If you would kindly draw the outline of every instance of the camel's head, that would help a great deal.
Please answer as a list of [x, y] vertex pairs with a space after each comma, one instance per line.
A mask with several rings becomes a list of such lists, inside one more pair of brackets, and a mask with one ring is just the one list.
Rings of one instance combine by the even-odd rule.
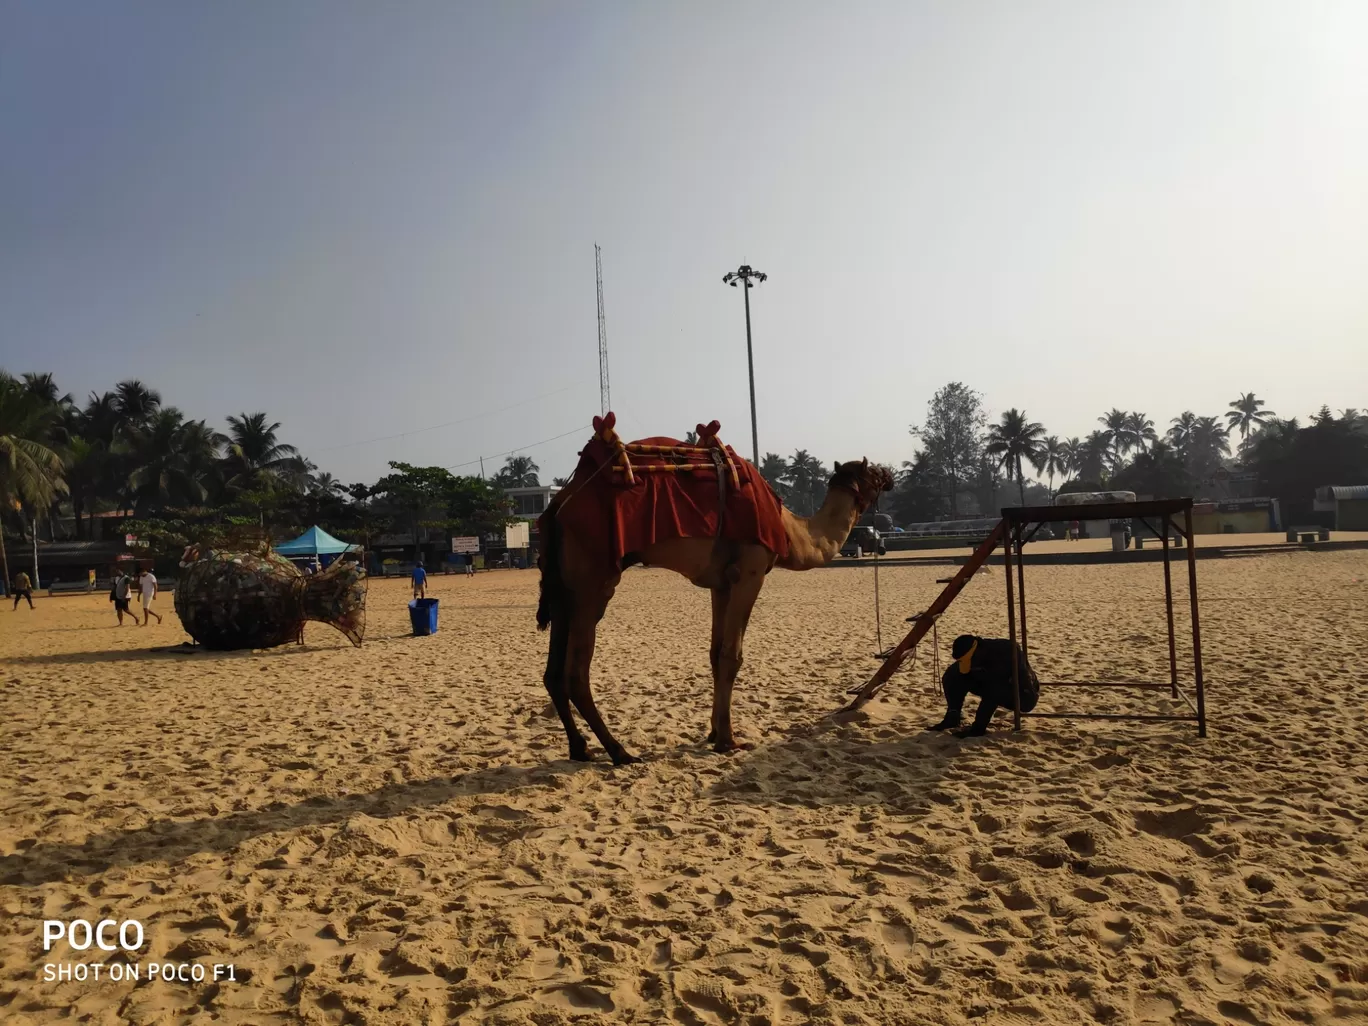
[[855, 496], [858, 508], [862, 512], [874, 503], [880, 492], [892, 490], [894, 482], [891, 472], [886, 468], [877, 464], [870, 464], [866, 459], [836, 465], [836, 470], [829, 482], [828, 489], [839, 488], [850, 492]]

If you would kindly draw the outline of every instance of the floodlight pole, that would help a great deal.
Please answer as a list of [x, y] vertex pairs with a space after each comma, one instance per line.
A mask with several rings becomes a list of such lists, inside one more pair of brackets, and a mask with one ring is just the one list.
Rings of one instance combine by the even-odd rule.
[[765, 273], [756, 271], [748, 265], [741, 265], [738, 270], [724, 275], [723, 282], [735, 288], [738, 282], [744, 282], [745, 309], [749, 387], [753, 451], [753, 462], [757, 469], [760, 467], [756, 413], [752, 337], [749, 304], [749, 291], [753, 286], [753, 282], [763, 282], [768, 278]]

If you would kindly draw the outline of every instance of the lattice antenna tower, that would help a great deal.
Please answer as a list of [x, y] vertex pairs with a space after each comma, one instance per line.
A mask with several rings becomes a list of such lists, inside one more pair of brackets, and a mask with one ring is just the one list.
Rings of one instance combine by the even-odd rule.
[[595, 252], [597, 295], [598, 345], [600, 377], [601, 414], [606, 415], [610, 408], [610, 397], [609, 374], [602, 268], [600, 247], [595, 243]]

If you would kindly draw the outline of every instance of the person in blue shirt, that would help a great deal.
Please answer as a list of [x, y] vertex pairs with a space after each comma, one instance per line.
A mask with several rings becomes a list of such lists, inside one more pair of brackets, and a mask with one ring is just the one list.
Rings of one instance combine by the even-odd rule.
[[412, 578], [414, 599], [421, 599], [426, 597], [426, 588], [427, 576], [422, 562], [420, 559], [416, 564], [414, 568]]

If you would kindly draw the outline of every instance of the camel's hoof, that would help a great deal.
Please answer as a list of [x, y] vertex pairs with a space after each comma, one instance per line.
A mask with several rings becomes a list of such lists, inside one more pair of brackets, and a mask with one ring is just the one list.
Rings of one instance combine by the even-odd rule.
[[613, 757], [613, 764], [616, 766], [635, 764], [642, 762], [640, 757], [632, 755], [624, 750]]
[[569, 756], [570, 760], [581, 762], [589, 762], [593, 761], [593, 756], [589, 753], [587, 746], [580, 749], [571, 749]]
[[713, 751], [720, 754], [727, 754], [741, 749], [743, 746], [739, 744], [733, 739], [729, 739], [724, 741], [717, 741], [712, 744]]
[[705, 745], [711, 745], [715, 743], [716, 739], [716, 733], [714, 729], [708, 733], [702, 743]]

